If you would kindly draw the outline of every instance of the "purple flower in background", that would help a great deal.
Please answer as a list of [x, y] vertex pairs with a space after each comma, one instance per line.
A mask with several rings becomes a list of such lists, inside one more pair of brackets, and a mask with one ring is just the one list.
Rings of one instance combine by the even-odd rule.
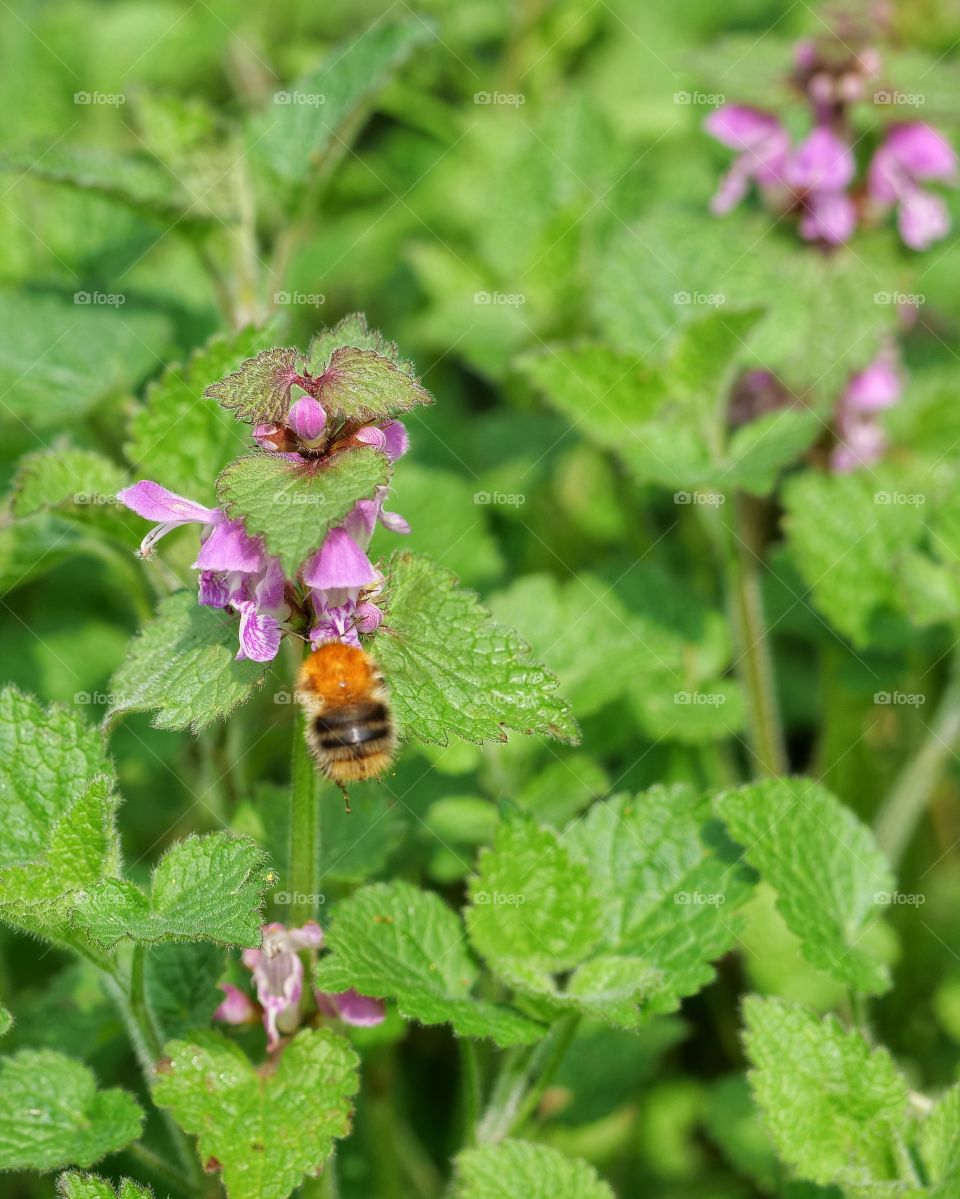
[[793, 191], [801, 212], [799, 231], [806, 240], [822, 240], [830, 244], [840, 244], [850, 237], [856, 225], [856, 209], [846, 190], [855, 175], [855, 161], [850, 147], [827, 127], [814, 129], [789, 157], [784, 172], [785, 182]]
[[762, 190], [780, 187], [789, 149], [789, 135], [775, 116], [753, 108], [735, 105], [726, 105], [709, 114], [703, 125], [709, 134], [724, 145], [737, 151], [739, 156], [722, 180], [709, 205], [716, 216], [726, 214], [743, 199], [751, 180], [755, 180]]
[[[246, 1024], [262, 1017], [270, 1052], [278, 1048], [282, 1035], [291, 1035], [300, 1025], [304, 969], [300, 954], [302, 950], [321, 947], [323, 943], [322, 929], [315, 921], [309, 921], [300, 928], [289, 929], [279, 922], [264, 925], [262, 949], [245, 949], [242, 954], [243, 964], [252, 971], [259, 1004], [232, 984], [220, 984], [226, 997], [214, 1013], [214, 1018], [230, 1024]], [[356, 1026], [369, 1026], [381, 1023], [385, 1014], [382, 1002], [351, 990], [341, 993], [314, 993], [318, 1012]]]
[[885, 431], [876, 418], [878, 413], [896, 404], [902, 394], [902, 380], [891, 351], [885, 351], [869, 366], [852, 376], [837, 406], [835, 421], [838, 443], [831, 454], [830, 465], [835, 472], [844, 473], [877, 462], [885, 453], [888, 443]]
[[884, 142], [873, 155], [868, 174], [868, 191], [871, 198], [883, 209], [897, 204], [899, 231], [904, 242], [914, 250], [923, 250], [949, 232], [950, 222], [945, 203], [941, 197], [920, 187], [921, 183], [935, 181], [953, 183], [956, 177], [957, 161], [954, 151], [939, 132], [922, 121], [894, 126], [890, 129]]

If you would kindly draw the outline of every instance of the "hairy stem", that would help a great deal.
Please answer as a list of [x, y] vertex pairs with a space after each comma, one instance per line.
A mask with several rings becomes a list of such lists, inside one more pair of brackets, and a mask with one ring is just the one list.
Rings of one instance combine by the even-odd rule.
[[465, 1148], [475, 1144], [482, 1097], [482, 1090], [477, 1045], [472, 1039], [463, 1036], [458, 1043], [460, 1056], [461, 1108], [461, 1115], [463, 1127], [462, 1143]]
[[304, 733], [304, 712], [298, 704], [294, 728], [291, 771], [289, 868], [292, 897], [291, 924], [298, 925], [315, 917], [319, 891], [320, 835], [319, 813], [317, 801], [316, 770], [306, 744]]
[[724, 562], [729, 616], [736, 656], [735, 667], [746, 695], [749, 717], [750, 747], [756, 768], [762, 775], [778, 775], [786, 773], [787, 767], [775, 682], [772, 654], [767, 631], [760, 584], [760, 558], [746, 500], [737, 494], [730, 498], [731, 516], [726, 518], [725, 528]]
[[898, 865], [941, 778], [960, 741], [960, 655], [956, 655], [951, 666], [950, 678], [925, 739], [917, 751], [902, 769], [877, 814], [874, 827], [878, 843], [894, 867]]

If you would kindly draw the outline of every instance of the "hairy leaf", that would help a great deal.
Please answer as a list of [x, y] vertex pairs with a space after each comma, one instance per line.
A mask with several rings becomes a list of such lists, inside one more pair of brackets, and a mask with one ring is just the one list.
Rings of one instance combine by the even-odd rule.
[[554, 694], [556, 678], [530, 658], [529, 649], [514, 632], [493, 622], [473, 593], [457, 588], [455, 577], [423, 557], [398, 552], [386, 564], [385, 621], [371, 647], [390, 681], [395, 714], [402, 733], [427, 742], [447, 745], [450, 733], [469, 741], [506, 740], [506, 729], [546, 734], [574, 744], [580, 735], [565, 702]]
[[75, 921], [87, 936], [108, 948], [125, 937], [138, 942], [173, 940], [209, 940], [219, 944], [255, 947], [260, 944], [261, 908], [267, 883], [266, 856], [253, 841], [221, 832], [200, 837], [192, 836], [173, 845], [163, 856], [153, 872], [149, 899], [136, 885], [124, 879], [106, 879], [76, 898]]
[[462, 1152], [456, 1159], [456, 1199], [613, 1199], [613, 1192], [586, 1161], [571, 1157], [549, 1146], [518, 1140], [507, 1140], [496, 1144], [485, 1145]]
[[158, 380], [148, 388], [144, 404], [135, 411], [130, 424], [126, 452], [136, 471], [189, 498], [203, 499], [203, 491], [229, 461], [250, 445], [250, 430], [232, 418], [224, 408], [204, 398], [204, 387], [240, 366], [242, 362], [274, 344], [276, 328], [270, 325], [259, 329], [251, 327], [229, 335], [217, 334], [196, 351], [186, 363], [168, 366]]
[[60, 1199], [154, 1199], [150, 1189], [127, 1178], [122, 1179], [116, 1189], [109, 1182], [94, 1175], [70, 1172], [60, 1175], [57, 1181], [57, 1192]]
[[748, 997], [744, 1005], [746, 1051], [751, 1064], [750, 1083], [781, 1158], [802, 1177], [821, 1184], [835, 1183], [857, 1187], [901, 1179], [896, 1150], [909, 1129], [907, 1086], [886, 1049], [872, 1049], [857, 1030], [844, 1030], [834, 1016], [821, 1020], [805, 1010], [774, 998]]
[[203, 396], [217, 400], [225, 409], [232, 411], [238, 420], [252, 423], [284, 420], [289, 408], [291, 388], [298, 374], [297, 366], [298, 352], [291, 348], [269, 348], [246, 360], [234, 371], [204, 389]]
[[51, 1170], [67, 1165], [89, 1166], [138, 1138], [144, 1114], [129, 1093], [116, 1088], [98, 1092], [93, 1073], [81, 1063], [52, 1050], [25, 1050], [0, 1060], [0, 1170]]
[[126, 712], [156, 710], [154, 726], [165, 729], [202, 729], [215, 720], [223, 718], [247, 698], [266, 672], [266, 665], [250, 660], [236, 661], [238, 623], [220, 611], [197, 604], [194, 594], [184, 591], [173, 594], [160, 603], [156, 617], [144, 627], [132, 643], [127, 658], [114, 675], [110, 685], [113, 700], [109, 715], [110, 720]]
[[404, 413], [419, 404], [432, 403], [432, 397], [417, 381], [387, 358], [369, 350], [344, 345], [333, 352], [322, 374], [318, 395], [321, 402], [333, 418], [353, 422], [369, 422]]
[[472, 998], [471, 992], [479, 973], [466, 947], [464, 929], [459, 917], [437, 896], [400, 881], [363, 887], [337, 906], [325, 940], [332, 953], [320, 960], [315, 981], [322, 991], [341, 992], [354, 987], [363, 994], [396, 999], [402, 1016], [426, 1024], [450, 1023], [459, 1036], [489, 1037], [501, 1046], [537, 1040], [543, 1029], [510, 1008]]
[[152, 1096], [159, 1105], [169, 1108], [182, 1129], [198, 1137], [197, 1148], [201, 1161], [212, 1170], [220, 1170], [229, 1199], [285, 1199], [305, 1175], [317, 1173], [333, 1150], [334, 1141], [350, 1131], [353, 1096], [357, 1088], [357, 1057], [345, 1039], [329, 1031], [303, 1030], [285, 1048], [272, 1069], [256, 1069], [237, 1046], [215, 1032], [199, 1034], [189, 1041], [175, 1041], [166, 1046], [166, 1058], [156, 1069]]
[[225, 469], [218, 482], [218, 498], [231, 517], [241, 519], [249, 533], [261, 535], [270, 553], [278, 556], [288, 576], [293, 576], [309, 556], [320, 547], [329, 529], [341, 523], [358, 500], [373, 497], [377, 487], [386, 483], [390, 475], [389, 458], [373, 448], [362, 447], [342, 451], [329, 458], [307, 463], [292, 463], [278, 455], [256, 454], [240, 458]]
[[800, 938], [803, 952], [810, 961], [856, 989], [870, 993], [883, 992], [890, 984], [887, 967], [863, 941], [865, 932], [877, 920], [894, 882], [871, 833], [854, 814], [819, 783], [804, 779], [770, 779], [719, 795], [715, 805], [734, 838], [744, 846], [744, 856], [778, 892], [777, 906], [788, 927]]

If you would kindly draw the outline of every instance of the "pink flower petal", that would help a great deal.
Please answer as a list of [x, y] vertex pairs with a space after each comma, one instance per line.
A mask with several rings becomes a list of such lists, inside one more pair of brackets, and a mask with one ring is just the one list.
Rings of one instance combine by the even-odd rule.
[[327, 420], [327, 413], [323, 406], [315, 399], [309, 396], [303, 396], [292, 405], [288, 413], [287, 424], [297, 435], [301, 439], [308, 442], [317, 439], [323, 433]]
[[254, 1023], [258, 1020], [260, 1014], [258, 1009], [249, 995], [230, 983], [221, 983], [218, 988], [223, 991], [226, 997], [213, 1013], [213, 1019], [234, 1025]]
[[802, 191], [825, 192], [838, 192], [852, 181], [855, 171], [854, 157], [849, 145], [825, 127], [818, 127], [803, 141], [790, 158], [785, 169], [785, 179], [789, 186]]
[[239, 649], [235, 659], [241, 661], [247, 659], [259, 662], [268, 662], [273, 660], [278, 653], [281, 640], [281, 630], [279, 621], [268, 613], [259, 612], [255, 603], [251, 601], [241, 601], [238, 606], [241, 615], [239, 633]]
[[904, 243], [912, 249], [920, 251], [927, 249], [932, 243], [944, 237], [949, 232], [951, 224], [947, 208], [942, 198], [932, 193], [918, 189], [912, 189], [901, 200], [898, 212], [898, 227]]
[[317, 1007], [327, 1015], [334, 1016], [351, 1025], [361, 1027], [369, 1027], [381, 1024], [385, 1018], [385, 1007], [381, 1000], [361, 995], [354, 988], [342, 993], [330, 993], [316, 992]]
[[916, 180], [949, 180], [955, 175], [957, 167], [957, 157], [951, 146], [940, 132], [923, 122], [916, 122], [894, 126], [890, 129], [884, 145], [909, 175]]
[[409, 438], [406, 428], [402, 422], [395, 420], [382, 425], [382, 429], [385, 439], [385, 451], [392, 460], [396, 460], [407, 452], [409, 448]]
[[208, 570], [200, 572], [198, 601], [201, 605], [224, 609], [231, 600], [229, 584], [224, 574]]
[[260, 540], [248, 535], [240, 521], [223, 519], [213, 530], [204, 542], [193, 565], [193, 569], [223, 571], [258, 572], [264, 568], [265, 556]]
[[211, 509], [176, 494], [154, 482], [143, 480], [118, 492], [117, 497], [124, 505], [145, 519], [166, 524], [195, 523], [210, 524], [215, 522], [220, 516], [218, 509]]
[[374, 581], [377, 575], [367, 556], [345, 529], [335, 528], [328, 533], [319, 552], [308, 561], [303, 572], [304, 583], [309, 587], [320, 590], [361, 587]]
[[704, 128], [714, 138], [730, 148], [743, 152], [756, 148], [772, 135], [782, 132], [782, 126], [776, 117], [763, 111], [740, 105], [726, 105], [711, 112], [704, 121]]
[[353, 435], [353, 439], [363, 444], [385, 452], [387, 441], [385, 432], [380, 428], [376, 426], [365, 426], [355, 431]]
[[810, 241], [820, 240], [834, 245], [844, 243], [852, 234], [856, 226], [856, 209], [852, 200], [843, 192], [823, 192], [807, 196], [807, 206], [799, 224], [801, 236]]
[[872, 363], [862, 371], [852, 376], [843, 397], [842, 403], [845, 410], [852, 413], [866, 413], [878, 411], [890, 407], [899, 400], [902, 388], [900, 377], [893, 365], [885, 359], [881, 358]]

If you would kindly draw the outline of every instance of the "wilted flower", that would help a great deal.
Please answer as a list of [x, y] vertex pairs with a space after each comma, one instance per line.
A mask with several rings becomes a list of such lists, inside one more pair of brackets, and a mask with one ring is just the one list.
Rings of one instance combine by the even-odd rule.
[[[220, 984], [226, 997], [214, 1013], [214, 1018], [230, 1024], [248, 1024], [261, 1017], [267, 1034], [268, 1050], [276, 1050], [282, 1035], [292, 1034], [300, 1024], [304, 966], [299, 954], [302, 950], [319, 947], [324, 943], [322, 930], [317, 922], [309, 921], [300, 928], [289, 929], [279, 922], [264, 925], [262, 948], [243, 950], [242, 963], [252, 971], [259, 1004], [232, 984]], [[341, 993], [314, 993], [319, 1013], [359, 1026], [369, 1026], [381, 1023], [385, 1017], [382, 1002], [351, 990]]]

